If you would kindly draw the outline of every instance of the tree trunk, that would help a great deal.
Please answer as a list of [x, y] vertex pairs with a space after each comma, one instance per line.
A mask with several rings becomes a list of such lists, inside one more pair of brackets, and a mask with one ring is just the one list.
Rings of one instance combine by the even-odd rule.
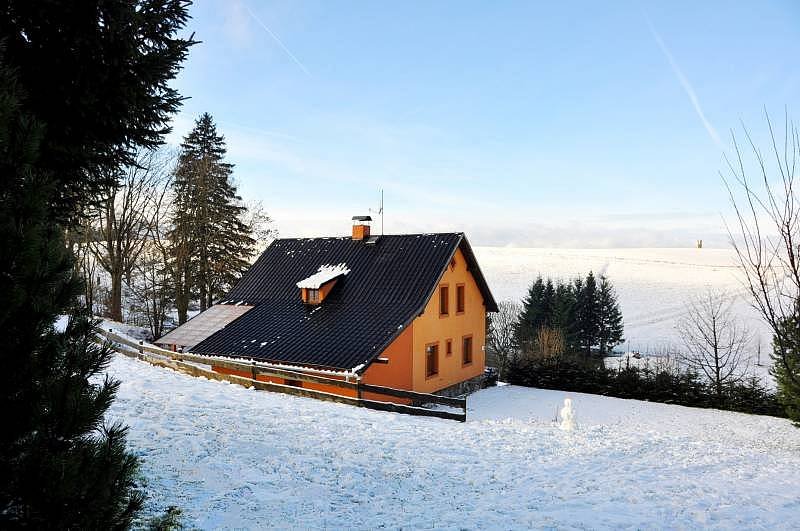
[[122, 278], [123, 274], [121, 270], [111, 271], [111, 292], [110, 309], [109, 314], [111, 319], [115, 321], [122, 322], [123, 317], [122, 314]]
[[201, 255], [200, 278], [198, 283], [199, 285], [199, 298], [200, 308], [199, 308], [201, 312], [207, 310], [207, 298], [208, 294], [207, 289], [208, 275], [208, 271], [204, 264], [205, 264], [205, 259]]
[[183, 286], [179, 285], [176, 289], [176, 298], [175, 302], [178, 315], [178, 324], [181, 325], [187, 321], [188, 313], [189, 298], [187, 293]]

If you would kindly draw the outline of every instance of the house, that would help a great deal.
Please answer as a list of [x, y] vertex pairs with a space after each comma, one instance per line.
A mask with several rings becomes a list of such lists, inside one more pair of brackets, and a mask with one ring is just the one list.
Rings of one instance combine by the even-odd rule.
[[[464, 233], [450, 233], [370, 236], [369, 217], [356, 217], [349, 237], [278, 239], [271, 244], [227, 296], [220, 302], [157, 341], [163, 346], [203, 355], [242, 358], [319, 373], [337, 379], [356, 379], [362, 383], [428, 393], [457, 394], [473, 389], [483, 378], [485, 362], [486, 315], [498, 309]], [[318, 383], [258, 376], [270, 382], [342, 394], [348, 391]], [[213, 370], [246, 376], [220, 366]]]

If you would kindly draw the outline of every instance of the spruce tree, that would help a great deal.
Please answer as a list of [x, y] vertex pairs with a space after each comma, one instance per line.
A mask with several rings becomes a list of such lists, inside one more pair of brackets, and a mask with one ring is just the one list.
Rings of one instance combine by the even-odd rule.
[[599, 324], [598, 319], [599, 311], [597, 282], [591, 270], [584, 281], [575, 283], [576, 291], [576, 333], [579, 346], [582, 351], [588, 354], [593, 346], [597, 345], [598, 341]]
[[575, 324], [576, 302], [576, 297], [573, 285], [562, 282], [558, 282], [555, 291], [555, 300], [552, 321], [552, 327], [561, 331], [564, 338], [565, 347], [568, 352], [573, 352], [578, 349], [576, 341], [576, 328]]
[[517, 344], [523, 349], [531, 347], [535, 337], [540, 327], [545, 324], [547, 317], [544, 306], [545, 290], [545, 284], [541, 276], [538, 276], [529, 288], [527, 295], [523, 301], [523, 307], [516, 328], [516, 332]]
[[600, 354], [604, 355], [608, 353], [617, 345], [623, 341], [623, 328], [622, 315], [617, 300], [615, 291], [610, 281], [603, 275], [601, 275], [598, 296], [598, 335]]
[[184, 138], [181, 154], [174, 181], [175, 193], [177, 199], [174, 217], [174, 227], [170, 239], [173, 243], [172, 258], [181, 298], [178, 302], [180, 323], [185, 321], [190, 296], [199, 296], [201, 310], [208, 308], [215, 298], [223, 295], [247, 268], [255, 243], [249, 227], [240, 220], [245, 210], [232, 179], [233, 165], [225, 161], [226, 150], [224, 137], [218, 133], [212, 118], [207, 112], [196, 120], [193, 130]]
[[542, 321], [542, 325], [552, 329], [554, 326], [553, 320], [555, 308], [555, 288], [552, 279], [548, 278], [545, 284], [542, 296], [542, 313], [543, 317]]
[[184, 0], [81, 1], [61, 0], [6, 0], [0, 9], [0, 41], [5, 47], [5, 63], [14, 68], [19, 83], [25, 90], [25, 98], [18, 103], [29, 115], [43, 126], [39, 143], [40, 156], [37, 166], [47, 169], [59, 192], [50, 198], [56, 207], [50, 213], [63, 221], [79, 215], [85, 204], [116, 184], [115, 175], [107, 169], [134, 164], [137, 147], [154, 148], [161, 143], [172, 114], [180, 107], [182, 96], [170, 85], [194, 41], [190, 38], [180, 38], [176, 34], [188, 20], [188, 2]]

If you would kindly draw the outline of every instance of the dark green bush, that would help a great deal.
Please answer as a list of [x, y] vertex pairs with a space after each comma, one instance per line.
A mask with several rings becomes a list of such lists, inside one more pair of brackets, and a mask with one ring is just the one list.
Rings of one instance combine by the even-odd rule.
[[525, 357], [510, 361], [506, 378], [508, 383], [524, 386], [587, 393], [696, 407], [722, 409], [747, 413], [786, 417], [785, 411], [775, 395], [758, 378], [750, 378], [726, 385], [720, 398], [715, 390], [696, 373], [669, 366], [659, 367], [640, 367], [628, 364], [617, 368], [607, 368], [601, 358], [586, 356], [578, 354], [547, 358]]

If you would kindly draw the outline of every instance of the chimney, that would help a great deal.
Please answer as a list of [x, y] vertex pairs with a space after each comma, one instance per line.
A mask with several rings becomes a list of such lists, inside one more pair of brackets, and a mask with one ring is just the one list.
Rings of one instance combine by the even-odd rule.
[[370, 216], [353, 216], [352, 221], [353, 221], [352, 232], [352, 240], [357, 241], [366, 240], [370, 235], [370, 227], [369, 223], [373, 220]]

